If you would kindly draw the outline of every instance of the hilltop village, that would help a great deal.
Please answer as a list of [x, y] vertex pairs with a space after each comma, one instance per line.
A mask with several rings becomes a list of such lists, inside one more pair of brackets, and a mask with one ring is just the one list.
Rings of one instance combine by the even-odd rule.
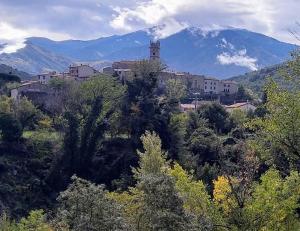
[[[123, 83], [133, 78], [134, 69], [136, 68], [140, 61], [123, 60], [115, 62], [110, 66], [104, 67], [102, 71], [97, 70], [87, 64], [74, 64], [70, 65], [67, 71], [60, 73], [53, 71], [37, 75], [34, 80], [24, 82], [19, 86], [11, 90], [11, 96], [16, 99], [22, 96], [25, 96], [29, 98], [34, 102], [45, 105], [51, 105], [54, 97], [49, 97], [49, 95], [57, 94], [57, 92], [54, 93], [49, 86], [50, 80], [55, 79], [74, 80], [80, 82], [85, 81], [99, 74], [103, 74], [116, 77]], [[159, 89], [164, 90], [168, 81], [172, 79], [176, 81], [180, 81], [185, 86], [189, 93], [191, 101], [180, 105], [180, 109], [183, 111], [188, 111], [193, 110], [202, 104], [208, 101], [217, 101], [223, 104], [227, 104], [226, 109], [230, 110], [233, 108], [240, 108], [244, 110], [255, 109], [255, 107], [246, 102], [240, 102], [236, 104], [234, 96], [238, 93], [238, 86], [236, 82], [228, 80], [218, 80], [217, 78], [200, 75], [196, 75], [186, 72], [179, 72], [171, 71], [166, 68], [159, 73], [158, 84]], [[161, 63], [160, 50], [161, 48], [160, 41], [150, 41], [149, 52], [149, 60], [154, 62]]]
[[[227, 94], [231, 95], [236, 93], [238, 88], [237, 84], [233, 81], [225, 80], [218, 80], [217, 78], [209, 77], [201, 75], [195, 75], [185, 72], [176, 72], [167, 70], [163, 70], [160, 74], [159, 79], [159, 87], [164, 87], [166, 83], [169, 79], [173, 79], [178, 80], [186, 85], [190, 91], [196, 92], [202, 94], [206, 94], [223, 95]], [[82, 81], [86, 80], [95, 75], [101, 73], [90, 66], [86, 64], [74, 64], [69, 66], [69, 71], [61, 73], [53, 72], [44, 73], [37, 76], [38, 81], [42, 84], [48, 84], [51, 79], [56, 78], [73, 79], [77, 81]], [[125, 82], [125, 80], [132, 78], [132, 70], [135, 68], [139, 61], [130, 61], [127, 60], [123, 61], [114, 62], [111, 67], [105, 67], [102, 72], [105, 74], [114, 75], [119, 77], [120, 81]], [[149, 57], [152, 61], [160, 62], [160, 41], [151, 41], [149, 49], [150, 54]]]

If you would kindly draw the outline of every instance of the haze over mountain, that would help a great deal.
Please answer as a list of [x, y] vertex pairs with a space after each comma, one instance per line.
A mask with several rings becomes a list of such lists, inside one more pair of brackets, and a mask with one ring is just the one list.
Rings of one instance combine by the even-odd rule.
[[[289, 58], [289, 53], [297, 47], [295, 45], [282, 42], [267, 36], [257, 33], [241, 29], [231, 29], [216, 30], [207, 32], [198, 28], [190, 27], [171, 35], [165, 38], [161, 39], [161, 56], [163, 61], [173, 70], [190, 72], [196, 74], [201, 74], [223, 78], [239, 75], [250, 71], [254, 71], [265, 67], [283, 62]], [[21, 49], [14, 53], [8, 54], [4, 53], [0, 55], [0, 62], [30, 73], [35, 74], [50, 69], [60, 71], [64, 71], [71, 62], [89, 62], [98, 63], [103, 63], [100, 67], [106, 65], [110, 62], [120, 60], [134, 60], [148, 58], [148, 52], [149, 40], [154, 38], [153, 28], [149, 30], [142, 30], [123, 35], [118, 35], [86, 41], [77, 40], [55, 41], [46, 38], [32, 37], [27, 39], [26, 43], [26, 47]]]

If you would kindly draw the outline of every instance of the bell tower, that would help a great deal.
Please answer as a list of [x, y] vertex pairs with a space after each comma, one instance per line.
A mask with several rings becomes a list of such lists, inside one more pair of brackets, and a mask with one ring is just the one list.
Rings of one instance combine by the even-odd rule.
[[160, 41], [150, 41], [150, 60], [160, 60]]

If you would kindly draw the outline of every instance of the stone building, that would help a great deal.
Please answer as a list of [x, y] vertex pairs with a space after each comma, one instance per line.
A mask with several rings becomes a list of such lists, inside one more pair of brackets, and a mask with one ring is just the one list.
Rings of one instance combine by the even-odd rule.
[[76, 65], [70, 65], [69, 68], [69, 73], [68, 73], [70, 77], [74, 79], [79, 81], [83, 81], [88, 79], [98, 73], [99, 73], [98, 71], [88, 65], [84, 64], [79, 64], [81, 65], [74, 64]]
[[37, 75], [38, 81], [42, 84], [48, 84], [51, 79], [55, 77], [58, 73], [55, 71], [50, 72], [44, 73]]
[[86, 64], [72, 64], [74, 65], [70, 65], [68, 71], [60, 73], [59, 73], [55, 71], [45, 73], [37, 75], [37, 77], [38, 81], [42, 84], [48, 84], [51, 79], [56, 78], [71, 79], [79, 81], [83, 81], [86, 80], [95, 75], [99, 72], [93, 68]]

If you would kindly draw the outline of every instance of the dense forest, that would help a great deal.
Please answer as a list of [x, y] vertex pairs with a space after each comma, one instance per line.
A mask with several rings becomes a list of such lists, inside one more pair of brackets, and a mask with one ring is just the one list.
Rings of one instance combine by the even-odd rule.
[[50, 109], [35, 105], [25, 97], [15, 101], [3, 92], [0, 98], [0, 129], [1, 133], [0, 152], [0, 231], [63, 231], [138, 230], [142, 231], [212, 230], [259, 230], [263, 231], [284, 230], [300, 230], [300, 92], [300, 55], [296, 54], [288, 64], [288, 71], [282, 72], [282, 78], [288, 85], [279, 85], [270, 79], [265, 86], [262, 102], [255, 111], [244, 112], [238, 109], [229, 114], [223, 106], [215, 102], [205, 104], [194, 111], [187, 113], [180, 112], [178, 104], [186, 95], [186, 90], [180, 83], [169, 81], [164, 92], [157, 91], [157, 79], [163, 65], [152, 61], [141, 61], [135, 69], [133, 78], [121, 84], [114, 76], [99, 75], [79, 84], [75, 81], [54, 79], [49, 85], [57, 92], [54, 105]]

